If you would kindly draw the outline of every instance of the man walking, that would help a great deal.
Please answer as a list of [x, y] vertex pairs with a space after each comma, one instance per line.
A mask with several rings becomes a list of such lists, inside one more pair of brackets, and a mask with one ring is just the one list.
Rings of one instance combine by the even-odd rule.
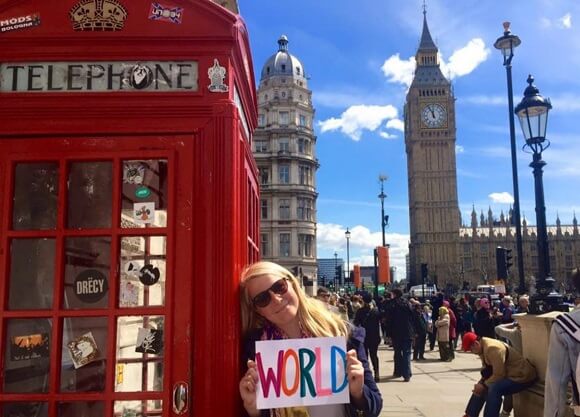
[[388, 319], [390, 322], [391, 334], [394, 352], [394, 378], [403, 377], [406, 382], [410, 381], [412, 375], [411, 366], [411, 353], [412, 341], [415, 333], [414, 328], [414, 317], [412, 309], [408, 301], [402, 298], [402, 292], [398, 289], [394, 289], [391, 293], [393, 298], [387, 314]]

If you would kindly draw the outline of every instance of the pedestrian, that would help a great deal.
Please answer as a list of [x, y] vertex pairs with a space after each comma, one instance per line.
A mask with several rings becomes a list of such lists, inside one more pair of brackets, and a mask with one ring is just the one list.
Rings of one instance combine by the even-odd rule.
[[[545, 383], [544, 404], [544, 417], [564, 416], [568, 407], [567, 402], [568, 384], [572, 379], [574, 415], [580, 416], [579, 386], [580, 378], [580, 363], [579, 358], [580, 348], [580, 306], [577, 305], [572, 312], [559, 316], [552, 325], [549, 342], [548, 359]], [[571, 278], [577, 292], [580, 293], [580, 272], [577, 268], [572, 271]]]
[[510, 295], [506, 295], [502, 298], [499, 310], [501, 313], [500, 324], [508, 324], [513, 322], [513, 315], [514, 311], [512, 303], [512, 299]]
[[[307, 297], [292, 273], [280, 265], [269, 262], [257, 262], [246, 269], [242, 274], [240, 287], [242, 326], [242, 333], [245, 340], [244, 359], [247, 369], [239, 384], [239, 389], [245, 412], [251, 417], [307, 416], [352, 417], [360, 415], [378, 417], [382, 408], [382, 398], [368, 366], [363, 342], [364, 338], [362, 329], [352, 327], [338, 316], [330, 312], [326, 306], [316, 299]], [[256, 391], [259, 378], [254, 359], [256, 341], [318, 337], [336, 337], [343, 336], [347, 338], [346, 364], [350, 404], [339, 404], [266, 410], [257, 410], [256, 405]]]
[[529, 296], [525, 294], [521, 295], [518, 299], [518, 306], [515, 312], [515, 313], [519, 314], [520, 313], [529, 313]]
[[328, 310], [338, 315], [340, 314], [338, 307], [337, 307], [331, 303], [333, 302], [331, 302], [333, 294], [331, 294], [329, 290], [325, 287], [321, 286], [319, 286], [317, 290], [317, 296], [316, 298], [321, 301], [325, 305]]
[[464, 417], [478, 417], [483, 407], [483, 417], [499, 417], [503, 396], [517, 393], [524, 390], [533, 384], [538, 376], [535, 367], [516, 350], [502, 342], [488, 337], [479, 338], [475, 333], [469, 332], [464, 335], [462, 342], [462, 349], [479, 355], [483, 365], [482, 370], [482, 378], [474, 386], [473, 393], [467, 405]]
[[365, 335], [364, 344], [367, 356], [371, 361], [373, 368], [375, 381], [378, 382], [380, 378], [378, 352], [378, 348], [381, 339], [380, 334], [380, 321], [378, 309], [372, 304], [372, 295], [366, 292], [363, 296], [364, 305], [358, 310], [354, 319], [354, 325], [363, 327], [365, 330]]
[[415, 302], [413, 305], [414, 311], [415, 337], [413, 345], [413, 360], [417, 361], [420, 360], [424, 360], [425, 345], [426, 341], [427, 331], [427, 322], [423, 314], [423, 310], [420, 302]]
[[391, 336], [394, 350], [394, 371], [393, 378], [403, 377], [405, 382], [410, 381], [412, 375], [411, 364], [411, 353], [412, 341], [414, 336], [413, 313], [409, 304], [402, 296], [401, 290], [397, 289], [392, 289], [392, 299], [390, 307], [387, 314], [387, 319], [390, 323]]
[[490, 306], [489, 299], [484, 297], [479, 300], [479, 309], [475, 312], [474, 327], [474, 331], [478, 337], [482, 337], [495, 338], [495, 333], [494, 329], [497, 323], [497, 319], [494, 316], [493, 318], [490, 310]]
[[[444, 296], [442, 292], [438, 292], [432, 302], [432, 309], [431, 307], [432, 315], [432, 320], [434, 324], [438, 318], [439, 309], [443, 304]], [[435, 345], [436, 339], [436, 333], [435, 330], [429, 340], [430, 347], [430, 351], [433, 351]]]
[[440, 357], [440, 361], [450, 361], [452, 360], [450, 352], [449, 334], [450, 320], [448, 309], [443, 306], [439, 308], [438, 314], [438, 318], [435, 322], [436, 331]]
[[455, 357], [454, 351], [455, 349], [455, 342], [457, 333], [456, 328], [457, 330], [457, 321], [455, 313], [452, 308], [450, 301], [444, 300], [442, 305], [447, 308], [449, 316], [450, 323], [449, 324], [449, 356], [452, 361]]

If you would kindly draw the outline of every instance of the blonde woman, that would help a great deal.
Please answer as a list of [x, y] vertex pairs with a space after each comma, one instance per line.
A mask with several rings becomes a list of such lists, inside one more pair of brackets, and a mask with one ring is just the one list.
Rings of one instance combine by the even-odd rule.
[[437, 329], [437, 339], [439, 348], [440, 358], [443, 361], [451, 361], [450, 349], [449, 342], [449, 333], [450, 319], [448, 309], [443, 306], [438, 309], [439, 315], [439, 319], [435, 321], [435, 326]]
[[[307, 297], [300, 287], [296, 278], [285, 268], [272, 262], [258, 262], [246, 269], [241, 278], [241, 301], [242, 329], [245, 340], [245, 352], [243, 360], [247, 362], [247, 369], [239, 384], [240, 393], [246, 413], [253, 417], [286, 417], [293, 416], [322, 417], [355, 417], [362, 411], [365, 416], [378, 416], [382, 408], [382, 399], [369, 368], [364, 349], [364, 332], [351, 327], [337, 315], [329, 311], [325, 305], [316, 299]], [[254, 360], [256, 341], [304, 338], [311, 337], [335, 337], [347, 336], [347, 377], [349, 382], [350, 404], [345, 404], [288, 408], [284, 409], [256, 410], [256, 387], [259, 379]]]

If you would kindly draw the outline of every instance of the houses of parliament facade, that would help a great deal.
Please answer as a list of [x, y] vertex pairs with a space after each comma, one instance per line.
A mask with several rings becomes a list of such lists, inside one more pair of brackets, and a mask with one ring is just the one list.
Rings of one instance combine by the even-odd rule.
[[[450, 285], [458, 289], [494, 281], [497, 276], [495, 250], [499, 245], [512, 250], [513, 264], [509, 286], [517, 287], [517, 254], [515, 248], [515, 227], [512, 220], [511, 212], [497, 216], [489, 209], [486, 217], [481, 211], [479, 216], [473, 207], [470, 226], [462, 225], [457, 192], [455, 98], [451, 83], [441, 72], [437, 47], [432, 39], [424, 12], [422, 36], [415, 56], [416, 66], [413, 80], [408, 92], [404, 108], [405, 128], [405, 147], [407, 156], [410, 232], [409, 254], [407, 275], [412, 286], [421, 283], [425, 263], [428, 270], [428, 280], [436, 283], [440, 287]], [[575, 214], [571, 225], [562, 225], [558, 217], [555, 226], [548, 226], [551, 271], [559, 291], [569, 287], [568, 278], [572, 269], [580, 264], [580, 238]], [[525, 278], [528, 286], [534, 282], [538, 267], [537, 262], [536, 227], [528, 225], [525, 218], [522, 224], [522, 234]]]

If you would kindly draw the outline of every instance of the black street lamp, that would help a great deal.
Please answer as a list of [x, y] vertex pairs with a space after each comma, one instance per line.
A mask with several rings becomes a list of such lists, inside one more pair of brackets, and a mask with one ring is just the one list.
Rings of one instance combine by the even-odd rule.
[[347, 229], [345, 233], [345, 235], [347, 243], [347, 281], [346, 279], [345, 282], [350, 281], [350, 273], [349, 254], [349, 242], [351, 235], [351, 233], [347, 226]]
[[526, 142], [523, 149], [529, 148], [528, 152], [533, 155], [533, 160], [530, 165], [533, 169], [534, 177], [537, 232], [538, 266], [538, 275], [536, 279], [536, 286], [537, 292], [532, 299], [530, 309], [533, 313], [543, 313], [548, 311], [557, 310], [562, 301], [562, 297], [554, 289], [554, 280], [551, 275], [549, 250], [546, 220], [546, 214], [543, 181], [543, 168], [546, 164], [542, 159], [542, 152], [550, 146], [550, 142], [546, 138], [546, 130], [549, 111], [552, 107], [549, 99], [545, 99], [539, 94], [539, 90], [533, 85], [534, 78], [529, 74], [527, 81], [529, 85], [524, 92], [524, 97], [514, 110], [519, 119]]
[[387, 196], [384, 192], [383, 183], [387, 180], [387, 176], [383, 175], [379, 175], [379, 179], [381, 186], [381, 192], [378, 196], [378, 197], [381, 201], [381, 214], [382, 236], [382, 247], [386, 246], [386, 242], [385, 229], [388, 224], [388, 216], [385, 216], [384, 211], [384, 201]]
[[501, 50], [503, 57], [503, 64], [506, 68], [508, 95], [508, 106], [510, 133], [510, 137], [514, 202], [513, 210], [516, 233], [516, 242], [517, 264], [519, 279], [519, 294], [524, 294], [526, 291], [524, 268], [523, 250], [521, 226], [519, 192], [517, 165], [516, 143], [515, 132], [513, 108], [513, 100], [512, 71], [511, 62], [514, 55], [513, 50], [521, 44], [521, 40], [509, 30], [510, 22], [504, 22], [504, 35], [496, 40], [494, 44], [495, 48]]
[[335, 272], [334, 276], [333, 285], [336, 292], [336, 284], [338, 276], [338, 272], [337, 255], [338, 257], [336, 250], [334, 254], [335, 262]]

